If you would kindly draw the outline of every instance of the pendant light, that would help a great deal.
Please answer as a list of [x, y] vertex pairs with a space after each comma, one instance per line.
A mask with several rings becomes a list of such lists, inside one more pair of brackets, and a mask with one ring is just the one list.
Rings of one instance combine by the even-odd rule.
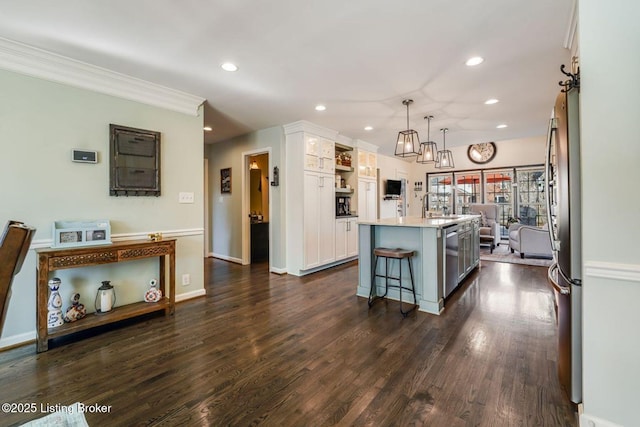
[[395, 155], [401, 157], [415, 156], [419, 154], [418, 150], [420, 145], [419, 138], [417, 131], [409, 129], [409, 105], [414, 102], [410, 98], [402, 101], [403, 105], [406, 105], [407, 109], [407, 130], [400, 131], [398, 135], [397, 144], [395, 150]]
[[427, 142], [422, 142], [420, 145], [419, 153], [417, 157], [416, 162], [421, 164], [432, 163], [436, 162], [437, 151], [437, 147], [436, 143], [430, 140], [430, 121], [434, 118], [432, 115], [423, 117], [428, 121], [428, 133]]
[[448, 132], [448, 128], [444, 128], [439, 130], [443, 133], [443, 150], [438, 151], [437, 156], [435, 167], [439, 169], [454, 168], [454, 163], [452, 153], [451, 151], [446, 149], [446, 132]]

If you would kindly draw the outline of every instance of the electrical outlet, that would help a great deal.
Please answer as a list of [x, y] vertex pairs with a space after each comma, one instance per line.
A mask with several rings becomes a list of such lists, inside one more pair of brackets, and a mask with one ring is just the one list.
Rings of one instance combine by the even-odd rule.
[[182, 285], [185, 286], [190, 285], [190, 274], [186, 273], [184, 274], [182, 274]]
[[184, 204], [190, 204], [194, 203], [194, 193], [192, 192], [180, 192], [179, 195], [179, 203]]

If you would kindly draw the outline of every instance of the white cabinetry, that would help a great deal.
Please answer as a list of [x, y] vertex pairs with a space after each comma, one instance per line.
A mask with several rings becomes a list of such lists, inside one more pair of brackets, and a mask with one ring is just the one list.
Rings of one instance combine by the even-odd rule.
[[305, 161], [304, 166], [306, 170], [322, 172], [333, 173], [335, 169], [334, 150], [334, 142], [330, 140], [314, 135], [308, 134], [304, 134], [305, 154]]
[[336, 260], [338, 260], [358, 256], [358, 235], [357, 218], [352, 217], [350, 218], [342, 218], [336, 219], [336, 225], [335, 230], [336, 234], [335, 243], [335, 250]]
[[358, 150], [358, 176], [361, 178], [369, 178], [376, 179], [377, 163], [377, 154], [375, 153], [363, 150]]
[[285, 191], [286, 195], [286, 249], [287, 273], [295, 275], [303, 275], [335, 262], [335, 150], [333, 141], [338, 133], [307, 122], [301, 121], [284, 126], [285, 134], [285, 168], [284, 173], [286, 177]]
[[377, 220], [377, 186], [376, 182], [368, 179], [358, 179], [358, 206], [357, 213], [360, 219], [366, 221]]
[[357, 213], [360, 219], [368, 221], [377, 219], [377, 201], [378, 197], [377, 180], [377, 154], [373, 152], [360, 149], [358, 149], [357, 154], [358, 185], [357, 188]]
[[333, 210], [334, 190], [334, 180], [332, 176], [320, 173], [305, 171], [303, 196], [304, 202], [304, 216], [303, 220], [304, 232], [304, 253], [302, 269], [307, 270], [331, 262], [335, 260], [334, 236], [334, 224], [335, 218]]

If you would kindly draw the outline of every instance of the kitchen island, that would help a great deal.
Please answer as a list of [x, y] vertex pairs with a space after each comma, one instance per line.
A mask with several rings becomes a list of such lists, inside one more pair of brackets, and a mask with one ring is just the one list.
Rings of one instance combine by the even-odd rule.
[[[418, 310], [434, 314], [440, 314], [444, 308], [445, 299], [458, 285], [479, 263], [479, 215], [453, 215], [426, 218], [414, 217], [401, 217], [359, 222], [359, 283], [357, 289], [357, 296], [368, 298], [370, 292], [373, 262], [374, 262], [373, 249], [377, 247], [399, 248], [416, 251], [413, 260], [413, 271]], [[406, 262], [403, 261], [403, 286], [408, 286], [410, 281]], [[384, 278], [377, 277], [376, 282], [378, 295], [384, 294]], [[398, 290], [391, 288], [386, 298], [399, 300]], [[390, 273], [394, 276], [398, 276], [398, 262], [393, 262]], [[378, 273], [384, 272], [384, 263], [378, 262]], [[403, 292], [403, 301], [411, 301], [412, 297]]]

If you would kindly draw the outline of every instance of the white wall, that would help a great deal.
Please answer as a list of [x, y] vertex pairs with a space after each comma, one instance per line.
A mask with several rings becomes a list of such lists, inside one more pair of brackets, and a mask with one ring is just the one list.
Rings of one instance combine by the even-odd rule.
[[411, 178], [413, 169], [415, 166], [415, 157], [405, 159], [398, 157], [392, 157], [378, 154], [377, 164], [379, 169], [380, 185], [378, 189], [379, 203], [379, 217], [384, 218], [395, 217], [397, 213], [397, 201], [393, 200], [383, 200], [385, 189], [384, 184], [387, 179], [395, 180], [402, 178], [404, 174], [408, 174], [407, 183], [407, 192], [409, 207], [409, 212], [411, 212], [411, 206], [414, 202], [413, 181]]
[[[262, 149], [271, 149], [271, 170], [266, 172], [271, 182], [274, 165], [280, 169], [280, 186], [269, 186], [269, 193], [271, 200], [270, 226], [272, 231], [271, 240], [270, 262], [272, 269], [279, 271], [285, 269], [284, 246], [284, 189], [286, 178], [286, 172], [283, 167], [284, 163], [284, 153], [282, 149], [284, 136], [282, 126], [278, 126], [250, 133], [227, 141], [211, 144], [206, 148], [209, 161], [209, 210], [210, 214], [209, 223], [211, 247], [211, 255], [236, 262], [242, 262], [242, 223], [249, 218], [242, 218], [242, 176], [245, 172], [242, 153]], [[232, 193], [220, 193], [220, 169], [232, 167]]]
[[[191, 286], [177, 286], [176, 295], [203, 289], [203, 254], [202, 213], [203, 209], [202, 116], [196, 117], [6, 71], [0, 70], [0, 85], [2, 92], [0, 106], [0, 227], [9, 219], [20, 220], [37, 228], [34, 244], [50, 245], [53, 220], [89, 220], [102, 218], [111, 220], [112, 234], [160, 232], [191, 230], [190, 235], [178, 238], [176, 269], [179, 278], [182, 273], [191, 273]], [[109, 197], [109, 123], [157, 131], [161, 131], [162, 193], [160, 197]], [[146, 261], [55, 272], [63, 281], [61, 292], [65, 309], [73, 292], [80, 292], [82, 303], [92, 309], [96, 291], [102, 280], [113, 280], [119, 303], [141, 301], [149, 279], [157, 276], [157, 260]], [[26, 261], [13, 283], [13, 293], [0, 343], [0, 347], [35, 338], [35, 256], [31, 250]], [[70, 156], [72, 147], [99, 151], [99, 164], [71, 163]], [[195, 204], [177, 204], [180, 191], [195, 192]]]
[[581, 114], [583, 221], [583, 347], [584, 413], [627, 426], [640, 425], [640, 413], [637, 406], [640, 380], [640, 308], [640, 228], [637, 223], [640, 216], [640, 198], [637, 187], [640, 182], [640, 144], [637, 139], [640, 134], [640, 105], [638, 98], [640, 91], [640, 33], [638, 26], [640, 3], [635, 0], [619, 0], [611, 3], [597, 0], [579, 0], [579, 19], [581, 82]]

